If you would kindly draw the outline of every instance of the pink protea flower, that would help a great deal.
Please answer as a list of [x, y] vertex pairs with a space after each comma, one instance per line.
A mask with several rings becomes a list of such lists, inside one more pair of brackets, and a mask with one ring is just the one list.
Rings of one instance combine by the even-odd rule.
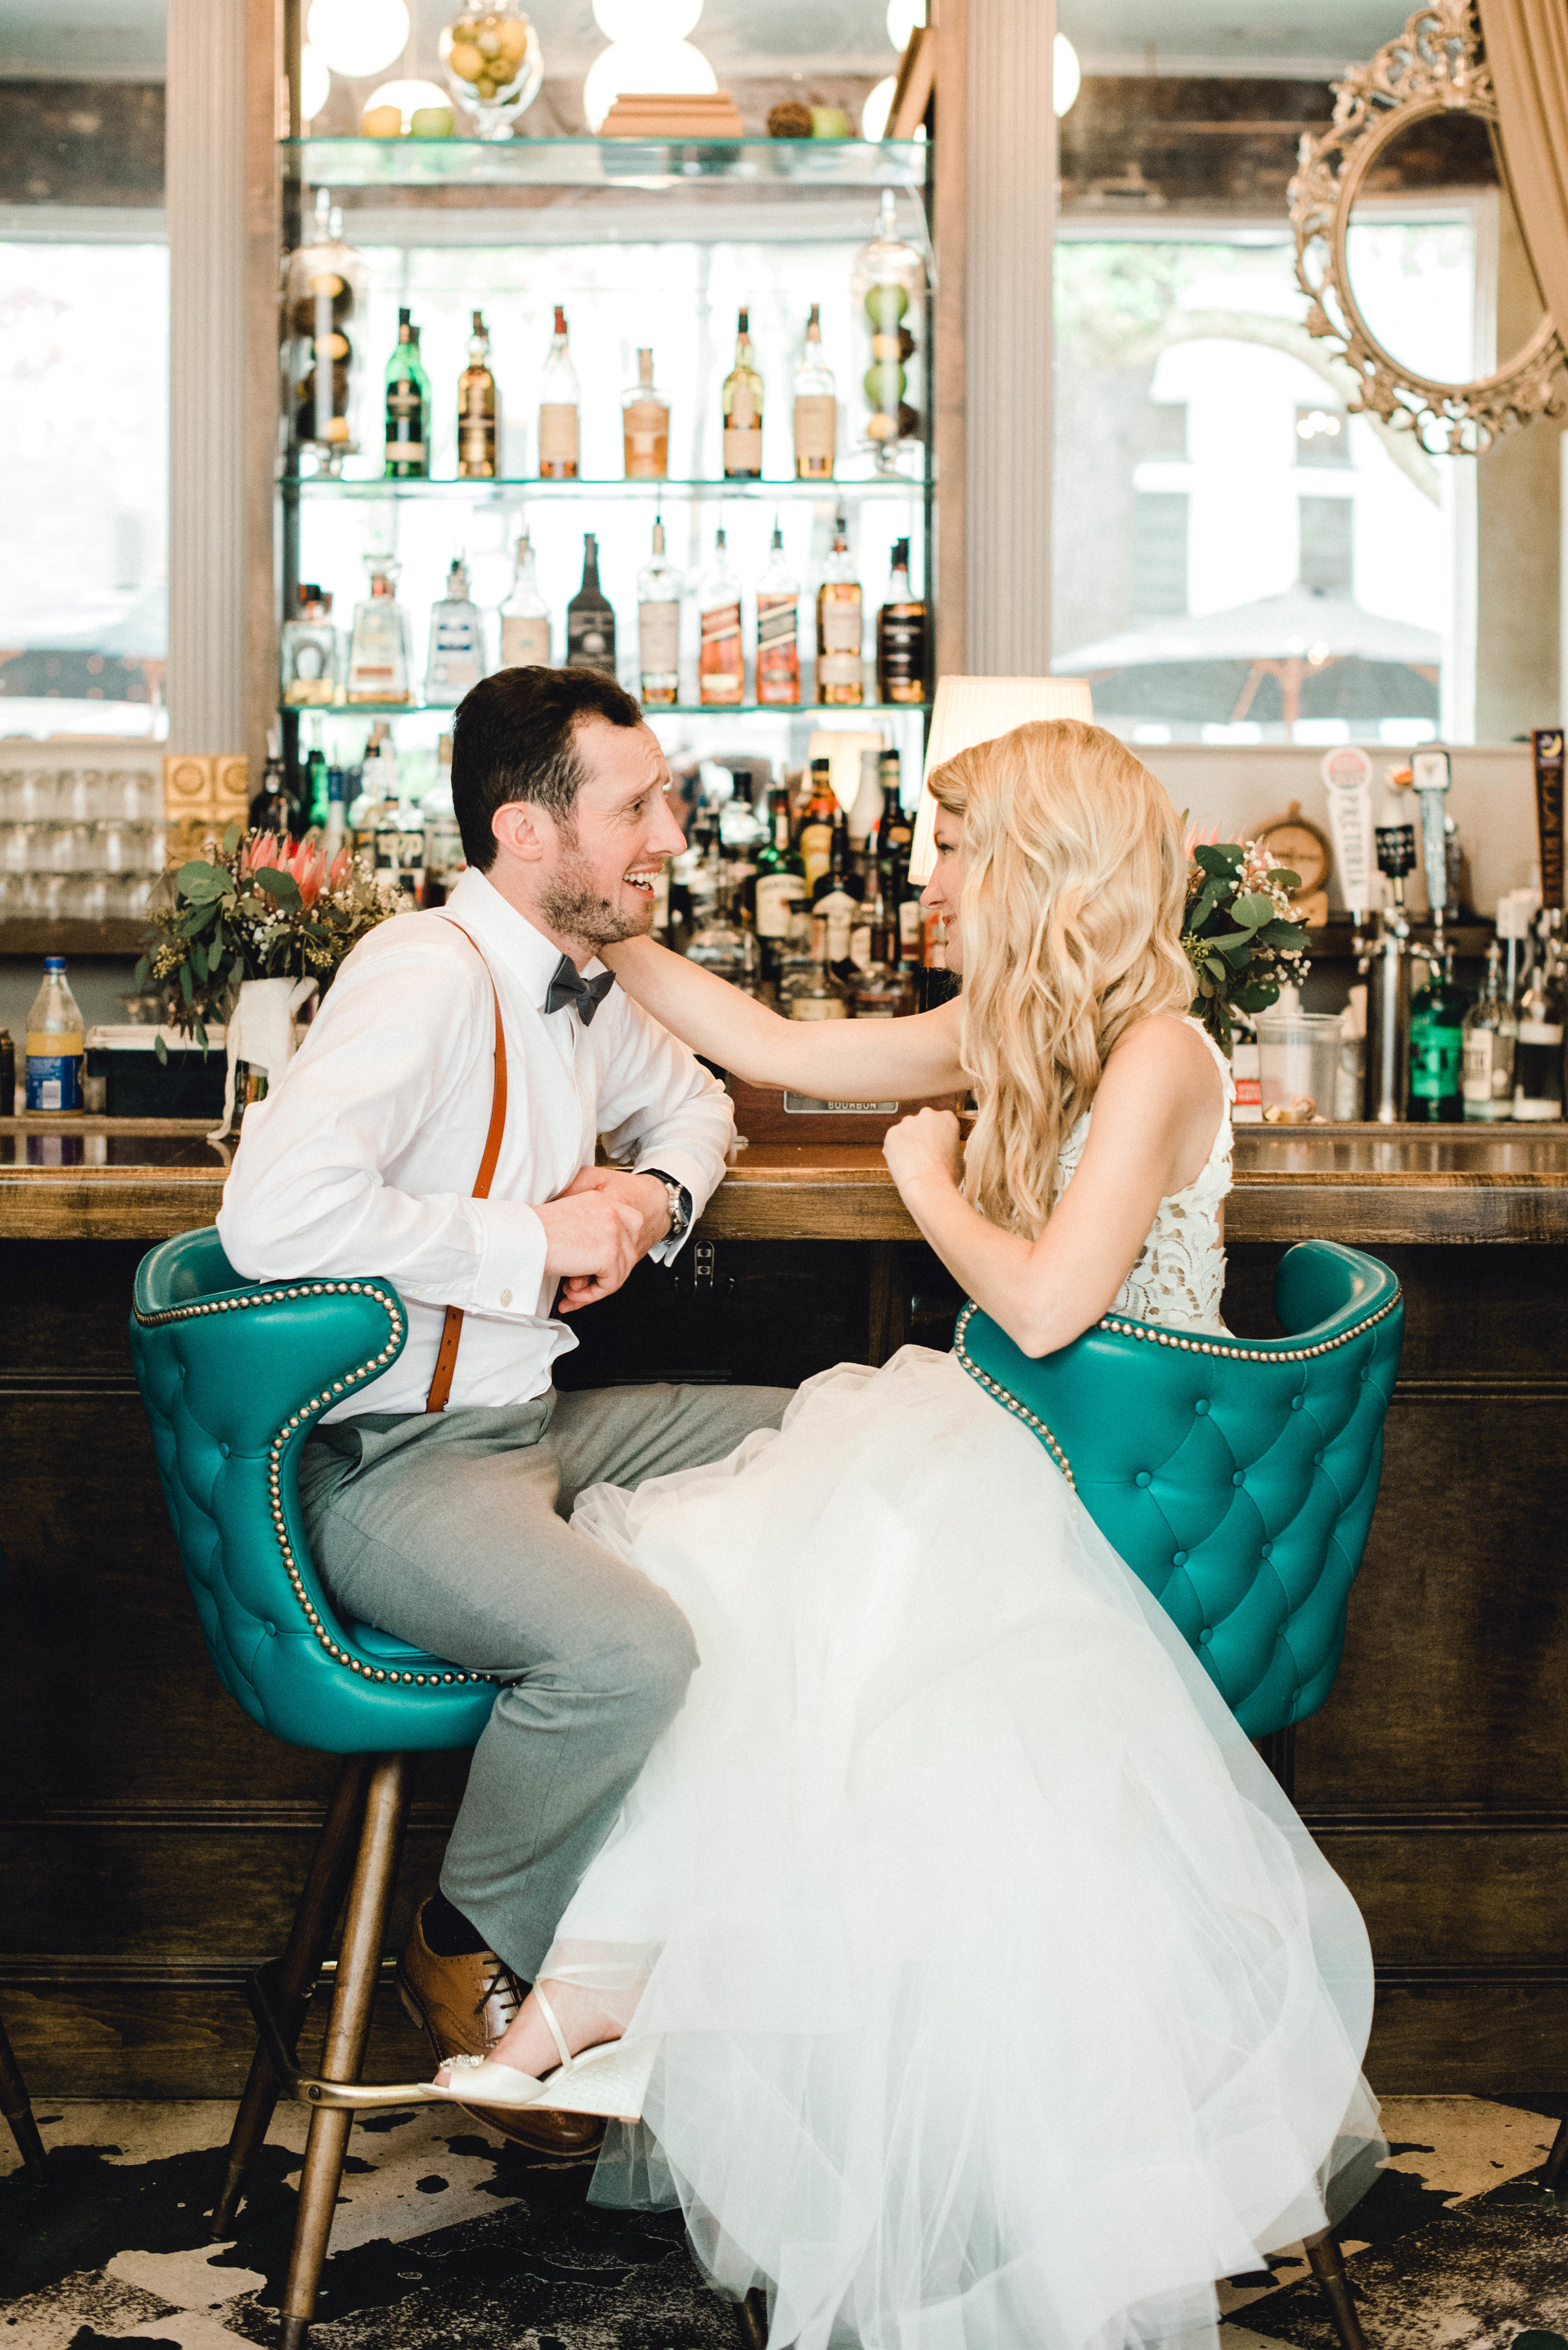
[[301, 902], [306, 908], [314, 903], [321, 891], [327, 874], [327, 858], [317, 834], [311, 833], [281, 861], [285, 869], [289, 871], [299, 888]]
[[1220, 835], [1220, 827], [1217, 823], [1205, 831], [1195, 822], [1189, 826], [1184, 837], [1183, 847], [1184, 857], [1190, 862], [1196, 847], [1199, 845], [1213, 846], [1218, 844]]
[[242, 851], [240, 868], [242, 876], [251, 874], [262, 868], [281, 866], [285, 860], [282, 853], [285, 845], [280, 836], [269, 830], [262, 830], [252, 834]]
[[333, 859], [327, 877], [327, 888], [334, 892], [345, 886], [351, 877], [353, 863], [353, 847], [346, 844]]

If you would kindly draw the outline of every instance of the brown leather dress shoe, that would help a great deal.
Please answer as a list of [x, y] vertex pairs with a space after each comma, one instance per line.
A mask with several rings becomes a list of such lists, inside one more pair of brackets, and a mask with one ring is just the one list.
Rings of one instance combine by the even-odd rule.
[[[457, 2054], [484, 2055], [509, 2025], [528, 1989], [495, 1954], [488, 1950], [448, 1958], [433, 1952], [423, 1937], [423, 1907], [416, 1918], [396, 1973], [399, 1994], [410, 2021], [425, 2033], [438, 2064]], [[605, 2126], [599, 2117], [538, 2107], [502, 2109], [463, 2105], [462, 2109], [489, 2128], [537, 2150], [566, 2157], [586, 2153], [597, 2145]]]

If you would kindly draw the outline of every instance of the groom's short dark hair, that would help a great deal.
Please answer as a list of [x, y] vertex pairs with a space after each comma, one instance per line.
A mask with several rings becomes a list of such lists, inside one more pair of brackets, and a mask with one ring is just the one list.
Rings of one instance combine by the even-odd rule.
[[493, 816], [502, 806], [518, 801], [536, 802], [559, 822], [570, 827], [583, 777], [576, 743], [576, 727], [583, 719], [599, 718], [628, 729], [642, 723], [641, 707], [612, 678], [595, 671], [530, 666], [504, 669], [482, 681], [457, 707], [452, 723], [452, 793], [468, 865], [487, 871], [495, 858]]

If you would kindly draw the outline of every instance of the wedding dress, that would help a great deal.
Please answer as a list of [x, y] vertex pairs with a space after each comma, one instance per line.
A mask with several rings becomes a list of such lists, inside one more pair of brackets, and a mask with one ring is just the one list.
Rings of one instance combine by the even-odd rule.
[[[681, 2203], [698, 2254], [722, 2284], [768, 2287], [774, 2344], [810, 2350], [1104, 2350], [1216, 2338], [1215, 2280], [1247, 2271], [1355, 2201], [1384, 2148], [1359, 2065], [1371, 2018], [1371, 1960], [1360, 1916], [1169, 1620], [1103, 1538], [1036, 1439], [944, 1355], [908, 1347], [879, 1371], [843, 1365], [806, 1383], [784, 1419], [715, 1466], [582, 1496], [574, 1521], [667, 1588], [693, 1626], [702, 1664], [567, 1911], [544, 1972], [597, 1987], [653, 2054], [641, 2126], [612, 2126], [593, 2189], [601, 2203]], [[1205, 1170], [1162, 1207], [1116, 1309], [1185, 1327], [1217, 1328], [1231, 1141], [1228, 1100]], [[1089, 1116], [1064, 1148], [1059, 1185], [1073, 1179]]]

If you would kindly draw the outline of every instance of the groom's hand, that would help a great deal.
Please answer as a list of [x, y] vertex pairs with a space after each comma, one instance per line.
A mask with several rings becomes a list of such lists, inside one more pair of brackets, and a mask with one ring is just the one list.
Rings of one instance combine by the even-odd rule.
[[535, 1210], [546, 1235], [545, 1275], [564, 1282], [556, 1309], [566, 1312], [610, 1295], [625, 1282], [643, 1250], [639, 1245], [643, 1219], [639, 1208], [596, 1189], [580, 1191], [575, 1186]]
[[[669, 1196], [662, 1183], [651, 1176], [631, 1174], [618, 1168], [596, 1166], [583, 1168], [551, 1208], [562, 1208], [577, 1203], [603, 1214], [615, 1213], [631, 1243], [629, 1258], [613, 1278], [595, 1269], [573, 1269], [565, 1281], [556, 1305], [566, 1314], [609, 1295], [624, 1282], [635, 1263], [666, 1235], [670, 1223]], [[547, 1257], [546, 1271], [553, 1269]]]

